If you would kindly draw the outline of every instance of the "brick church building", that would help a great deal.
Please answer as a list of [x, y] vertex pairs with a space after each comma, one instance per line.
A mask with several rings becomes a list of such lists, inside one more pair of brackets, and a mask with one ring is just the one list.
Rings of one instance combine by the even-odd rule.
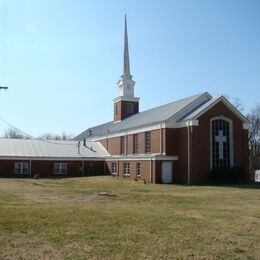
[[139, 98], [134, 96], [134, 89], [135, 83], [130, 72], [127, 26], [125, 18], [124, 48], [124, 60], [123, 73], [118, 82], [119, 94], [113, 101], [113, 121], [87, 129], [76, 137], [74, 141], [61, 142], [57, 141], [47, 143], [40, 140], [0, 140], [0, 176], [10, 177], [8, 176], [27, 175], [32, 176], [37, 173], [47, 177], [54, 176], [81, 176], [98, 173], [116, 175], [135, 179], [140, 178], [155, 183], [203, 184], [208, 182], [208, 174], [211, 169], [218, 169], [240, 167], [248, 171], [248, 130], [249, 122], [224, 96], [213, 97], [207, 92], [184, 98], [180, 100], [144, 111], [139, 113]]
[[88, 140], [100, 142], [111, 155], [105, 159], [109, 173], [134, 178], [140, 177], [151, 182], [160, 183], [176, 183], [195, 184], [208, 182], [208, 170], [218, 168], [227, 168], [238, 166], [248, 170], [248, 120], [223, 96], [213, 97], [207, 92], [189, 97], [139, 113], [139, 98], [134, 95], [135, 82], [132, 78], [130, 71], [127, 28], [126, 18], [125, 21], [124, 48], [124, 60], [123, 73], [118, 82], [119, 96], [114, 99], [114, 121], [90, 128], [77, 136], [78, 140]]

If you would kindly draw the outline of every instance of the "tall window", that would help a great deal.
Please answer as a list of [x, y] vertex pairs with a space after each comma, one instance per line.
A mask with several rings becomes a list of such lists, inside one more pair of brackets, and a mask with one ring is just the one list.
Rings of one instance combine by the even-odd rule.
[[211, 146], [212, 144], [211, 150], [212, 168], [228, 168], [233, 165], [232, 164], [231, 143], [231, 138], [230, 134], [231, 126], [231, 121], [223, 119], [224, 118], [216, 118], [218, 119], [211, 120]]
[[112, 163], [112, 174], [116, 174], [117, 172], [117, 163]]
[[145, 132], [145, 153], [150, 153], [151, 151], [151, 132], [149, 131], [150, 132]]
[[67, 163], [54, 163], [54, 174], [67, 174]]
[[121, 156], [123, 154], [125, 154], [125, 136], [121, 136], [120, 139], [120, 152]]
[[134, 108], [133, 103], [128, 103], [126, 104], [127, 108], [127, 115], [129, 115], [133, 114], [134, 110]]
[[133, 137], [133, 154], [139, 153], [138, 152], [138, 134], [134, 134]]
[[124, 175], [130, 175], [130, 163], [124, 163]]
[[29, 163], [27, 162], [15, 162], [15, 174], [29, 174]]
[[137, 177], [140, 177], [141, 175], [141, 166], [140, 162], [137, 162], [136, 165], [136, 173]]

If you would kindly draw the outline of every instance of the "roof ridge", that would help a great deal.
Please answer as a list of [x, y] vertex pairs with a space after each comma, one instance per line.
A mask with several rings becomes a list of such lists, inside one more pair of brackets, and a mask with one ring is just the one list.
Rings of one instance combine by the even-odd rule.
[[[103, 136], [108, 133], [115, 133], [137, 128], [142, 126], [154, 124], [160, 122], [166, 121], [177, 114], [185, 108], [189, 107], [189, 104], [193, 103], [197, 100], [203, 96], [207, 96], [210, 98], [212, 98], [208, 92], [203, 92], [198, 94], [183, 98], [158, 106], [148, 109], [128, 117], [124, 119], [116, 124], [112, 121], [99, 125], [89, 128], [79, 134], [79, 135], [74, 138], [78, 140], [85, 138]], [[91, 133], [91, 135], [88, 134]]]

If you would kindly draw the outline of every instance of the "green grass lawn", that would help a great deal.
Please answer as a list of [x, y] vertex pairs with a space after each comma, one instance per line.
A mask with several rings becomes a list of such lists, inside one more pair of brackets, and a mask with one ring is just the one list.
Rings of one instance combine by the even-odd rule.
[[[260, 186], [223, 187], [146, 184], [115, 177], [105, 177], [97, 177], [66, 179], [42, 179], [38, 180], [24, 179], [0, 179], [0, 259], [161, 259], [260, 259]], [[109, 195], [100, 195], [99, 192], [107, 192]]]

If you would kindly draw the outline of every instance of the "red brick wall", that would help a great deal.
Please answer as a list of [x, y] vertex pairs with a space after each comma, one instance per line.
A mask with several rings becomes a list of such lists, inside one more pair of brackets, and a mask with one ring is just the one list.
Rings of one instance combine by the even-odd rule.
[[[120, 137], [112, 137], [114, 138], [110, 138], [102, 140], [100, 142], [108, 151], [110, 154], [115, 155], [120, 155]], [[156, 130], [151, 131], [151, 153], [160, 153], [160, 129]], [[140, 132], [142, 133], [138, 133], [138, 154], [144, 154], [145, 152], [145, 132]], [[133, 135], [131, 134], [126, 136], [126, 140], [127, 148], [126, 150], [128, 155], [133, 153]], [[166, 139], [165, 134], [166, 136], [166, 130], [162, 128], [162, 141], [161, 139], [162, 147], [162, 152], [165, 152], [166, 148]]]
[[[38, 161], [32, 160], [31, 163], [31, 178], [36, 174], [40, 174], [40, 177], [53, 177], [66, 176], [68, 177], [81, 176], [83, 175], [82, 170], [82, 161], [57, 161], [37, 160]], [[27, 160], [0, 160], [0, 177], [29, 177], [30, 175], [19, 174], [15, 174], [15, 162], [30, 162]], [[91, 162], [85, 161], [84, 166], [84, 175], [90, 174], [104, 174], [104, 161], [95, 161]], [[54, 163], [58, 163], [63, 162], [67, 163], [67, 174], [64, 175], [54, 174]]]
[[193, 127], [192, 150], [192, 163], [191, 167], [192, 173], [192, 183], [203, 183], [207, 181], [207, 177], [210, 166], [210, 119], [221, 115], [227, 118], [232, 120], [233, 126], [233, 148], [234, 166], [239, 166], [244, 168], [248, 171], [248, 149], [247, 130], [243, 130], [243, 122], [221, 101], [199, 118], [199, 127]]
[[[232, 120], [233, 124], [233, 144], [234, 166], [238, 166], [242, 167], [248, 171], [248, 136], [247, 138], [248, 131], [243, 129], [243, 123], [224, 103], [220, 102], [204, 114], [199, 119], [199, 126], [194, 126], [190, 127], [190, 150], [191, 156], [190, 160], [191, 178], [192, 184], [205, 183], [208, 181], [208, 174], [210, 167], [210, 119], [221, 115]], [[166, 151], [167, 155], [177, 155], [179, 160], [174, 162], [174, 168], [173, 179], [175, 183], [187, 183], [188, 179], [188, 145], [187, 140], [188, 136], [187, 127], [174, 129], [166, 129]]]
[[117, 163], [118, 165], [118, 174], [119, 176], [124, 177], [124, 167], [124, 163], [130, 163], [130, 175], [125, 177], [128, 178], [134, 179], [137, 178], [136, 171], [136, 164], [139, 163], [140, 163], [141, 174], [140, 179], [144, 179], [148, 181], [150, 181], [150, 160], [142, 161], [135, 160], [129, 161], [118, 161], [114, 160], [116, 161], [108, 161], [106, 162], [107, 166], [107, 169], [109, 174], [112, 174], [112, 163]]
[[166, 133], [166, 153], [167, 155], [178, 156], [178, 160], [173, 162], [173, 182], [176, 183], [187, 183], [188, 163], [187, 164], [188, 159], [187, 155], [188, 151], [187, 134], [187, 129], [185, 126], [184, 128], [170, 129], [171, 128], [165, 129]]
[[[114, 104], [114, 121], [119, 121], [124, 119], [134, 114], [139, 113], [139, 102], [127, 101], [119, 101]], [[127, 103], [132, 103], [133, 105], [133, 114], [129, 115], [127, 113]], [[118, 113], [116, 115], [116, 111], [115, 107], [117, 104], [118, 109]]]

